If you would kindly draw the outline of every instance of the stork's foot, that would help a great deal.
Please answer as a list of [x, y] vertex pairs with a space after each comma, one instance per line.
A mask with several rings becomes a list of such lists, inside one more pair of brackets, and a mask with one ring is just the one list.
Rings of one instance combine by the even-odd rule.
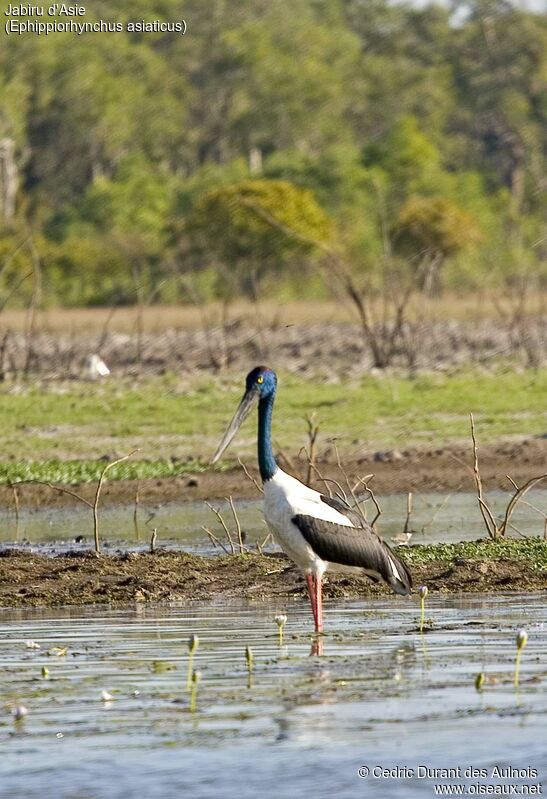
[[313, 639], [310, 652], [310, 656], [323, 656], [323, 638], [319, 635]]

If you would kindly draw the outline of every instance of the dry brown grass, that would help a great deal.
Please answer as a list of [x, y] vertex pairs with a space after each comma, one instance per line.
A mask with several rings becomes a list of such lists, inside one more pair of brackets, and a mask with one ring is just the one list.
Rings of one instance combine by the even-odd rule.
[[[192, 330], [219, 325], [226, 319], [221, 303], [212, 303], [200, 308], [193, 306], [152, 306], [140, 311], [137, 307], [68, 309], [56, 308], [37, 311], [35, 325], [37, 330], [48, 332], [88, 331], [99, 334], [105, 327], [109, 332], [132, 333], [138, 329], [140, 312], [143, 332], [157, 333], [167, 329]], [[352, 310], [346, 302], [326, 301], [293, 301], [285, 303], [267, 300], [256, 306], [246, 301], [234, 302], [229, 309], [228, 318], [259, 325], [352, 321], [354, 317]], [[438, 298], [415, 297], [409, 306], [408, 318], [435, 321], [448, 319], [461, 320], [494, 319], [512, 315], [512, 304], [505, 294], [488, 291], [459, 295], [449, 292]], [[20, 332], [25, 330], [26, 310], [5, 310], [0, 316], [0, 329]], [[526, 314], [533, 315], [546, 312], [547, 306], [547, 292], [531, 296], [526, 305]], [[378, 316], [382, 313], [379, 300], [372, 306]]]

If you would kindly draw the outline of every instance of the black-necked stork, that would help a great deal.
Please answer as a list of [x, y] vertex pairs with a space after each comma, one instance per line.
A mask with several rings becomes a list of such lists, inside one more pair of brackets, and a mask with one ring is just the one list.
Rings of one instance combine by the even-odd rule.
[[322, 605], [322, 577], [326, 570], [357, 571], [377, 581], [382, 578], [397, 594], [407, 595], [412, 589], [412, 580], [409, 571], [389, 547], [358, 514], [343, 502], [312, 489], [279, 468], [274, 457], [271, 440], [272, 415], [277, 386], [277, 378], [274, 371], [264, 366], [258, 366], [247, 375], [245, 393], [211, 461], [217, 462], [254, 406], [258, 402], [258, 460], [260, 473], [264, 488], [264, 517], [274, 537], [285, 552], [306, 575], [316, 632], [323, 630]]

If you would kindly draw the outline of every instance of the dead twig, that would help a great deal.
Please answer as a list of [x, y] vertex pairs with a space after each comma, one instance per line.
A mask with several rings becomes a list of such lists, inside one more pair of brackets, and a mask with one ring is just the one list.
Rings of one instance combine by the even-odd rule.
[[140, 450], [136, 449], [129, 453], [107, 464], [102, 471], [97, 486], [94, 500], [91, 506], [93, 511], [94, 537], [95, 551], [100, 553], [99, 528], [98, 509], [100, 496], [102, 488], [107, 473], [111, 468], [123, 462]]
[[478, 450], [476, 438], [473, 414], [470, 414], [471, 433], [473, 449], [473, 470], [477, 493], [477, 498], [480, 510], [488, 532], [489, 536], [494, 539], [498, 537], [499, 532], [493, 514], [484, 499], [482, 483], [478, 459]]
[[140, 501], [139, 488], [140, 490], [140, 483], [138, 480], [137, 482], [134, 501], [133, 522], [136, 540], [139, 541], [138, 513]]
[[413, 497], [412, 492], [408, 492], [407, 497], [407, 503], [406, 516], [403, 531], [404, 536], [410, 534], [410, 521], [412, 513], [413, 505]]
[[503, 521], [499, 529], [501, 535], [505, 535], [506, 529], [510, 522], [511, 517], [518, 504], [530, 489], [543, 480], [547, 478], [547, 473], [529, 479], [523, 486], [519, 487], [517, 485], [508, 475], [507, 478], [512, 484], [516, 490], [514, 494], [507, 505]]
[[500, 524], [498, 525], [490, 508], [486, 502], [483, 495], [482, 484], [478, 462], [477, 447], [473, 415], [470, 414], [474, 461], [473, 471], [477, 488], [477, 495], [479, 506], [489, 534], [491, 538], [505, 537], [508, 528], [510, 527], [520, 534], [519, 530], [511, 524], [511, 518], [518, 504], [531, 488], [547, 478], [547, 472], [531, 478], [523, 485], [519, 487], [513, 479], [507, 475], [507, 478], [515, 489], [514, 493], [507, 504], [503, 518]]
[[214, 546], [217, 546], [223, 550], [226, 554], [230, 554], [228, 550], [224, 545], [220, 539], [215, 536], [209, 528], [202, 526], [201, 529], [207, 534]]
[[19, 493], [16, 485], [10, 482], [9, 484], [12, 490], [14, 507], [15, 515], [15, 539], [18, 540], [19, 536], [19, 526], [20, 508]]
[[427, 528], [433, 525], [442, 509], [446, 506], [452, 495], [453, 494], [447, 494], [439, 506], [437, 507], [429, 521], [424, 524], [421, 529], [421, 532], [424, 533]]
[[316, 414], [314, 412], [306, 418], [307, 427], [308, 443], [308, 448], [306, 451], [308, 463], [306, 479], [306, 484], [311, 486], [311, 478], [316, 462], [316, 458], [317, 440], [319, 432], [319, 426], [316, 422]]
[[227, 499], [228, 503], [229, 502], [232, 513], [236, 527], [237, 539], [238, 539], [239, 547], [240, 554], [245, 554], [245, 549], [243, 539], [242, 531], [239, 519], [231, 495]]
[[100, 475], [96, 489], [94, 499], [92, 502], [76, 492], [63, 486], [56, 485], [49, 481], [45, 481], [34, 479], [19, 481], [12, 485], [31, 484], [45, 485], [55, 491], [71, 496], [92, 510], [95, 551], [100, 553], [99, 524], [99, 517], [98, 513], [99, 503], [102, 488], [107, 472], [116, 465], [126, 460], [140, 450], [136, 449], [130, 453], [107, 464], [103, 469]]
[[368, 479], [370, 479], [375, 475], [369, 475], [365, 478], [359, 478], [359, 482], [361, 483], [363, 487], [368, 493], [370, 498], [375, 506], [376, 510], [376, 514], [374, 518], [370, 523], [370, 527], [374, 528], [376, 523], [381, 515], [382, 511], [378, 501], [373, 491], [368, 484]]
[[231, 533], [222, 516], [219, 510], [214, 508], [208, 501], [205, 501], [206, 506], [210, 509], [217, 518], [225, 533], [229, 546], [230, 550], [230, 554], [235, 555], [235, 548]]
[[272, 537], [271, 533], [269, 531], [262, 543], [258, 542], [256, 543], [258, 553], [261, 555], [263, 554], [263, 549]]
[[250, 480], [260, 493], [264, 493], [263, 487], [261, 486], [252, 474], [251, 474], [246, 466], [240, 458], [238, 458], [238, 462], [248, 480]]

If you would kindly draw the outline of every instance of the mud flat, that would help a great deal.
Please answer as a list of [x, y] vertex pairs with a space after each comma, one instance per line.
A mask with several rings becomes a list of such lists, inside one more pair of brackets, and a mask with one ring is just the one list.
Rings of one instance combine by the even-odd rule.
[[[203, 556], [174, 552], [101, 554], [69, 552], [52, 557], [11, 548], [0, 550], [0, 606], [28, 607], [143, 602], [175, 602], [192, 600], [298, 598], [305, 596], [305, 585], [301, 574], [282, 553], [224, 556]], [[537, 539], [524, 540], [492, 541], [446, 544], [420, 545], [398, 550], [411, 569], [415, 587], [425, 583], [432, 593], [547, 591], [547, 543]], [[381, 596], [390, 593], [388, 589], [365, 578], [342, 575], [328, 575], [325, 581], [325, 597], [330, 598], [357, 598]]]
[[[435, 448], [421, 447], [366, 453], [362, 457], [345, 460], [345, 467], [349, 475], [375, 474], [371, 485], [378, 496], [403, 492], [458, 491], [474, 490], [471, 449], [467, 441], [460, 444], [453, 444]], [[258, 492], [239, 467], [225, 471], [208, 470], [200, 473], [184, 473], [179, 476], [160, 479], [124, 480], [110, 480], [105, 484], [101, 497], [101, 505], [133, 504], [137, 490], [142, 504], [219, 498], [229, 496], [240, 499], [256, 497]], [[480, 446], [482, 482], [486, 490], [499, 489], [510, 490], [507, 473], [519, 484], [544, 472], [547, 461], [547, 438], [518, 439]], [[71, 507], [79, 504], [75, 497], [54, 491], [46, 485], [29, 483], [18, 486], [19, 505], [33, 509], [47, 507]], [[340, 472], [333, 458], [319, 461], [321, 472], [325, 478], [340, 479]], [[90, 501], [94, 498], [96, 483], [71, 484], [71, 488]], [[7, 485], [0, 485], [0, 507], [9, 508], [14, 505], [13, 489]], [[306, 467], [302, 461], [282, 465], [301, 479], [305, 477]], [[314, 486], [320, 488], [321, 484], [316, 480]]]

